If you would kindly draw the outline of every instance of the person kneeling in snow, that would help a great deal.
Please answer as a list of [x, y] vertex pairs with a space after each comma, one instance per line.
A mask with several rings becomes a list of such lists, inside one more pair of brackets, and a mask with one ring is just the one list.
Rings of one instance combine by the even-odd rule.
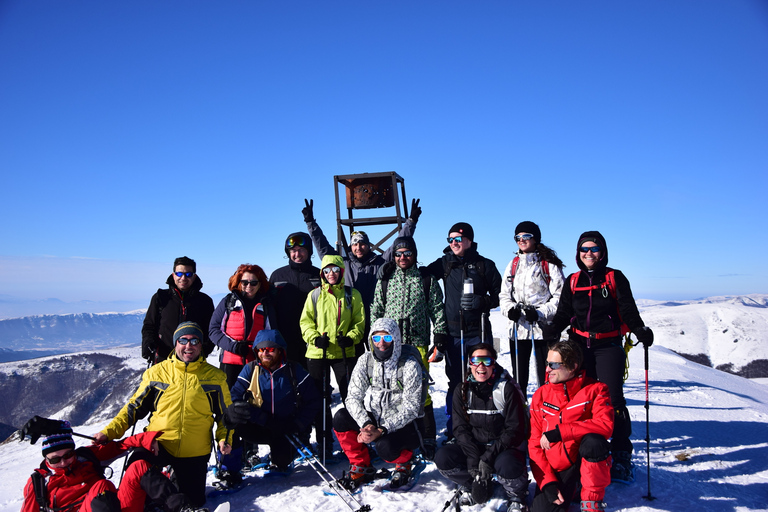
[[321, 394], [305, 369], [298, 363], [287, 360], [287, 343], [278, 330], [260, 330], [256, 336], [254, 346], [258, 358], [244, 366], [231, 391], [234, 400], [227, 410], [226, 419], [228, 425], [235, 426], [235, 441], [233, 451], [221, 461], [227, 469], [220, 477], [228, 487], [238, 486], [241, 480], [240, 476], [242, 449], [240, 438], [255, 444], [264, 443], [269, 444], [271, 464], [277, 472], [287, 473], [296, 453], [286, 436], [308, 432], [315, 417], [322, 408]]
[[610, 469], [611, 463], [608, 440], [614, 428], [614, 413], [607, 384], [589, 378], [582, 368], [583, 357], [579, 344], [570, 340], [556, 342], [548, 352], [546, 373], [547, 383], [539, 388], [532, 397], [530, 412], [531, 416], [531, 432], [528, 445], [532, 471], [537, 483], [537, 489], [532, 508], [532, 512], [566, 512], [577, 490], [577, 484], [581, 483], [581, 512], [594, 512], [606, 510], [603, 501], [606, 487], [611, 483]]
[[340, 445], [350, 462], [350, 471], [339, 480], [347, 488], [354, 489], [363, 483], [372, 481], [375, 473], [366, 444], [376, 442], [376, 451], [383, 460], [397, 465], [390, 481], [390, 487], [395, 488], [408, 483], [413, 465], [413, 452], [420, 444], [419, 422], [424, 414], [425, 386], [422, 363], [418, 350], [411, 346], [402, 345], [400, 332], [396, 322], [387, 318], [380, 318], [372, 325], [370, 338], [372, 349], [360, 357], [353, 371], [344, 408], [340, 409], [333, 418], [333, 427]]
[[44, 459], [25, 485], [22, 512], [38, 512], [42, 510], [65, 510], [69, 512], [143, 512], [148, 499], [155, 510], [174, 512], [189, 510], [186, 506], [187, 500], [158, 468], [142, 460], [130, 464], [121, 480], [120, 488], [116, 490], [114, 484], [105, 477], [102, 462], [110, 462], [128, 449], [140, 447], [157, 452], [158, 448], [157, 438], [161, 432], [146, 432], [132, 436], [120, 441], [75, 448], [69, 421], [52, 420], [35, 416], [21, 429], [21, 440], [28, 434], [33, 445], [41, 436], [45, 436], [42, 445]]
[[522, 391], [512, 377], [497, 363], [498, 355], [491, 344], [481, 343], [468, 349], [468, 365], [471, 373], [466, 382], [460, 385], [453, 397], [453, 435], [457, 443], [446, 445], [437, 452], [435, 462], [441, 474], [462, 487], [461, 504], [471, 505], [487, 502], [492, 494], [492, 478], [495, 473], [507, 494], [507, 511], [519, 510], [527, 511], [528, 478], [525, 453], [529, 427]]

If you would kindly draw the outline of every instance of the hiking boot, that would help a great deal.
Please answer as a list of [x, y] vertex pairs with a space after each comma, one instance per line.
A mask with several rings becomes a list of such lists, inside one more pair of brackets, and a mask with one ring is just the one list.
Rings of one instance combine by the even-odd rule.
[[400, 487], [404, 485], [409, 481], [412, 469], [412, 461], [409, 461], [405, 463], [397, 463], [394, 471], [390, 479], [390, 488], [395, 489]]
[[457, 500], [460, 507], [465, 506], [472, 506], [476, 504], [476, 503], [469, 488], [465, 486], [460, 486], [460, 492]]
[[366, 483], [373, 481], [376, 471], [376, 469], [372, 466], [359, 466], [351, 464], [348, 472], [342, 474], [342, 477], [338, 481], [343, 487], [349, 490], [354, 490]]
[[422, 453], [424, 458], [429, 461], [433, 461], [436, 453], [436, 439], [425, 439], [423, 442]]
[[634, 482], [634, 466], [631, 460], [631, 452], [619, 451], [613, 453], [611, 471], [610, 472], [612, 482], [629, 483]]
[[444, 358], [444, 354], [435, 347], [434, 346], [431, 352], [430, 350], [430, 352], [428, 360], [430, 363], [437, 363], [442, 362]]
[[242, 483], [242, 476], [240, 472], [224, 470], [216, 472], [216, 476], [219, 480], [213, 484], [219, 489], [233, 489], [239, 487]]
[[604, 512], [606, 509], [606, 503], [599, 501], [581, 501], [581, 512]]
[[527, 504], [516, 500], [519, 498], [510, 498], [507, 503], [507, 509], [506, 507], [507, 512], [529, 512], [529, 508]]

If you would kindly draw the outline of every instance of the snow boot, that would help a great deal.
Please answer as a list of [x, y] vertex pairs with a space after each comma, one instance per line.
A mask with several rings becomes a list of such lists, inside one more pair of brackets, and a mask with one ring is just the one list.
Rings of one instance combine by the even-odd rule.
[[630, 483], [634, 481], [634, 466], [631, 460], [631, 453], [624, 451], [617, 451], [612, 454], [612, 465], [610, 471], [611, 481], [613, 482]]
[[460, 507], [468, 506], [472, 506], [476, 504], [475, 500], [472, 496], [471, 489], [466, 486], [460, 486], [460, 492], [457, 500]]
[[350, 465], [348, 472], [342, 474], [342, 477], [338, 481], [343, 487], [349, 490], [354, 490], [366, 483], [373, 481], [377, 470], [372, 466], [364, 466]]
[[409, 462], [403, 463], [397, 463], [394, 471], [390, 479], [390, 489], [395, 489], [407, 484], [410, 478], [412, 470], [412, 460], [407, 461]]
[[604, 512], [606, 509], [606, 503], [599, 501], [581, 501], [581, 512]]
[[510, 498], [507, 502], [506, 507], [507, 505], [506, 512], [529, 512], [529, 508], [527, 504], [523, 502], [517, 501], [517, 498]]

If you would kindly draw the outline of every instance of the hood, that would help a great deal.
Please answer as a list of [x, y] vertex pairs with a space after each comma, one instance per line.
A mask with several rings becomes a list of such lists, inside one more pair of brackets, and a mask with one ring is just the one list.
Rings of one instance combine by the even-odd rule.
[[325, 255], [322, 259], [320, 267], [320, 277], [323, 283], [328, 283], [323, 273], [323, 268], [329, 265], [338, 265], [341, 269], [340, 280], [339, 284], [344, 284], [345, 271], [345, 267], [343, 258], [339, 255]]
[[375, 332], [382, 331], [388, 332], [393, 338], [393, 351], [391, 357], [383, 363], [392, 365], [393, 362], [395, 368], [400, 357], [402, 340], [401, 339], [401, 334], [397, 323], [395, 320], [387, 318], [378, 318], [373, 324], [370, 329], [370, 333], [368, 341], [372, 352], [374, 350], [374, 346], [371, 337]]
[[598, 264], [594, 270], [599, 270], [605, 268], [608, 263], [608, 250], [606, 242], [604, 238], [599, 231], [588, 231], [581, 234], [576, 247], [576, 263], [579, 268], [584, 271], [588, 271], [588, 270], [581, 260], [580, 255], [580, 248], [583, 242], [588, 241], [592, 241], [602, 248], [601, 254], [601, 258], [598, 262]]

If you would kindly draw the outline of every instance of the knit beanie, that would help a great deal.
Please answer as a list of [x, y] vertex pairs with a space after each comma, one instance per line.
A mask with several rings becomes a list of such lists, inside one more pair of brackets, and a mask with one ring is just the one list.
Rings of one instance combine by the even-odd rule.
[[415, 242], [413, 238], [409, 236], [403, 236], [395, 239], [393, 246], [393, 252], [400, 250], [409, 250], [413, 252], [414, 257], [417, 257], [417, 250]]
[[189, 321], [179, 324], [173, 335], [173, 345], [175, 346], [179, 338], [184, 335], [193, 335], [197, 337], [200, 341], [201, 344], [204, 339], [204, 335], [202, 330], [198, 324], [194, 322]]
[[70, 423], [67, 421], [61, 421], [61, 425], [58, 430], [58, 431], [45, 437], [42, 444], [42, 455], [45, 456], [50, 453], [64, 449], [75, 449], [75, 444], [72, 437], [72, 429]]
[[536, 242], [541, 242], [541, 233], [540, 229], [536, 223], [529, 221], [523, 221], [517, 225], [514, 234], [516, 235], [520, 233], [529, 233], [533, 235]]
[[362, 243], [370, 246], [369, 236], [363, 231], [354, 231], [351, 236], [350, 245], [358, 243]]
[[450, 237], [450, 233], [457, 232], [466, 237], [470, 240], [474, 242], [474, 232], [472, 226], [469, 224], [464, 222], [460, 222], [453, 225], [448, 231]]

